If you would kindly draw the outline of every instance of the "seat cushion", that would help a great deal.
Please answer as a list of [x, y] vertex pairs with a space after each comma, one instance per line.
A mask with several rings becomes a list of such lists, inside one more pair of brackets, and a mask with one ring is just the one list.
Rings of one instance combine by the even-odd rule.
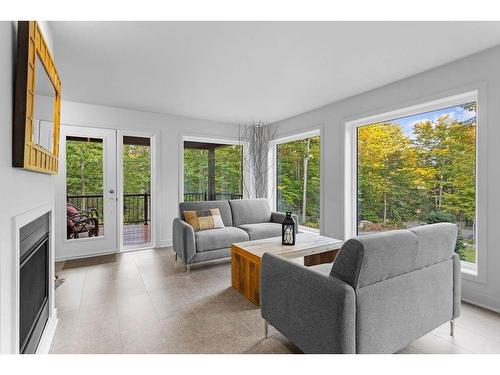
[[282, 233], [282, 225], [277, 223], [265, 222], [264, 223], [250, 224], [245, 224], [238, 227], [248, 233], [250, 240], [255, 240], [274, 237], [281, 237]]
[[224, 228], [212, 229], [196, 232], [195, 231], [196, 247], [197, 252], [201, 252], [232, 247], [232, 243], [240, 242], [249, 240], [249, 236], [244, 230], [233, 227], [226, 227]]
[[266, 198], [261, 198], [257, 199], [252, 199], [230, 200], [229, 202], [232, 212], [233, 226], [238, 227], [245, 224], [254, 224], [258, 223], [271, 222], [271, 211], [269, 203]]

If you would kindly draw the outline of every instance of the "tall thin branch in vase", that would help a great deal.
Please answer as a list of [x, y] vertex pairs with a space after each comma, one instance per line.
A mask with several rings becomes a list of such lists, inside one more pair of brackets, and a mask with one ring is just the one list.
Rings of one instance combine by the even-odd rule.
[[[243, 158], [243, 164], [244, 174], [249, 177], [244, 179], [244, 191], [247, 197], [264, 198], [268, 198], [268, 173], [273, 166], [268, 164], [269, 146], [270, 142], [275, 138], [277, 131], [276, 126], [266, 123], [258, 122], [248, 125], [240, 125], [239, 132], [239, 140], [246, 148]], [[275, 185], [275, 180], [270, 182]]]

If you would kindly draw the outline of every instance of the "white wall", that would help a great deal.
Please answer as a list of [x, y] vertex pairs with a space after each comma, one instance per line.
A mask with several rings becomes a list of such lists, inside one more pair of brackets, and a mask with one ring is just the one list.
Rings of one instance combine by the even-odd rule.
[[[158, 151], [158, 190], [157, 194], [158, 232], [158, 245], [163, 246], [171, 245], [172, 241], [171, 227], [173, 219], [178, 216], [179, 189], [181, 181], [179, 168], [182, 149], [182, 135], [189, 135], [204, 136], [213, 138], [230, 139], [238, 139], [238, 126], [234, 124], [223, 123], [168, 115], [144, 112], [94, 105], [64, 101], [63, 99], [61, 114], [61, 122], [66, 125], [93, 127], [140, 131], [159, 131]], [[70, 255], [59, 252], [56, 245], [56, 258], [65, 258]]]
[[[0, 197], [1, 201], [0, 208], [0, 354], [10, 351], [10, 328], [11, 318], [10, 309], [12, 305], [11, 283], [12, 271], [10, 265], [13, 250], [12, 237], [12, 218], [26, 211], [45, 204], [53, 205], [54, 193], [54, 176], [12, 168], [12, 123], [14, 76], [14, 62], [16, 53], [17, 31], [17, 23], [9, 22], [0, 22], [0, 151]], [[44, 35], [48, 45], [52, 47], [52, 37], [47, 24], [42, 23]]]
[[487, 240], [485, 244], [487, 253], [486, 278], [485, 284], [469, 280], [463, 280], [462, 293], [464, 299], [500, 311], [500, 254], [496, 228], [500, 220], [500, 169], [497, 164], [500, 159], [500, 126], [497, 119], [500, 119], [500, 47], [492, 49], [397, 82], [320, 108], [277, 123], [279, 137], [314, 128], [322, 128], [322, 185], [323, 189], [321, 206], [322, 216], [322, 232], [327, 235], [343, 239], [344, 231], [344, 141], [345, 122], [398, 109], [447, 96], [478, 89], [479, 93], [480, 129], [487, 130], [487, 197], [479, 197], [487, 200]]

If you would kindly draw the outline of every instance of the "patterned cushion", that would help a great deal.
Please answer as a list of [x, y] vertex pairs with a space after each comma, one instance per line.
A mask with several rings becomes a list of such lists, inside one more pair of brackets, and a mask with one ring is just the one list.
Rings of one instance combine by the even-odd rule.
[[194, 211], [184, 211], [183, 213], [185, 221], [194, 228], [194, 231], [208, 230], [209, 229], [224, 228], [224, 224], [219, 210], [218, 208], [209, 209]]

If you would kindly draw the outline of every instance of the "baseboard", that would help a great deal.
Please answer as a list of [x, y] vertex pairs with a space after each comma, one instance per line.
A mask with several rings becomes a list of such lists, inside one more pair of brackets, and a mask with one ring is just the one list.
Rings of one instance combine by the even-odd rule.
[[36, 354], [48, 354], [53, 340], [58, 323], [57, 312], [55, 308], [51, 316], [48, 320], [36, 351]]
[[467, 298], [462, 298], [462, 301], [485, 309], [488, 310], [495, 312], [500, 314], [500, 308], [492, 307], [492, 306], [477, 302], [478, 301], [471, 300]]
[[158, 241], [158, 247], [169, 247], [173, 246], [173, 242], [172, 239], [167, 239], [169, 240], [162, 240]]
[[56, 257], [55, 260], [57, 262], [71, 260], [89, 258], [99, 256], [109, 255], [111, 254], [115, 254], [120, 253], [117, 251], [112, 251], [108, 252], [104, 252], [89, 254], [79, 255], [64, 257]]

